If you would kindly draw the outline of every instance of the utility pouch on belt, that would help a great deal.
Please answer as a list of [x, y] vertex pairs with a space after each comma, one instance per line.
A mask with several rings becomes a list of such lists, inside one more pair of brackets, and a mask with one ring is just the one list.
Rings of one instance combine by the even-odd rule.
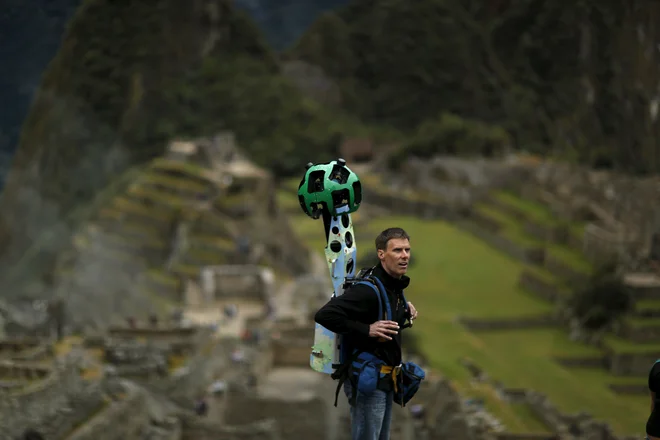
[[386, 366], [384, 362], [374, 355], [367, 352], [361, 352], [352, 364], [351, 373], [351, 378], [356, 387], [357, 390], [362, 393], [368, 395], [374, 392], [378, 387], [379, 383], [381, 380], [381, 369]]
[[394, 402], [404, 407], [409, 402], [419, 389], [421, 382], [425, 377], [425, 372], [423, 369], [413, 362], [407, 362], [402, 364], [401, 371], [395, 383], [395, 390], [393, 398]]

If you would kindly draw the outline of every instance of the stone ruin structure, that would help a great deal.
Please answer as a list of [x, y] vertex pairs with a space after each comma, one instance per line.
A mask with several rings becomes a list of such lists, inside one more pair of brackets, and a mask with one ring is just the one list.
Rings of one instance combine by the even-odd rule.
[[[223, 333], [205, 323], [175, 324], [163, 318], [157, 321], [137, 320], [125, 325], [111, 327], [105, 334], [66, 338], [60, 342], [40, 338], [6, 339], [0, 343], [0, 440], [15, 440], [28, 428], [35, 429], [48, 439], [98, 440], [113, 439], [214, 440], [316, 438], [328, 440], [350, 440], [350, 422], [347, 403], [341, 394], [337, 408], [333, 407], [336, 382], [309, 369], [309, 351], [313, 336], [313, 321], [277, 315], [271, 320], [255, 315], [244, 320], [243, 326], [232, 333]], [[527, 404], [549, 428], [549, 434], [511, 434], [475, 400], [463, 398], [449, 381], [428, 370], [429, 375], [413, 402], [405, 408], [394, 407], [393, 438], [404, 440], [532, 440], [577, 439], [618, 440], [605, 425], [594, 421], [586, 414], [563, 415], [542, 395], [524, 390], [511, 390], [494, 383], [501, 400]], [[233, 274], [243, 274], [245, 290], [267, 289], [268, 283], [250, 285], [248, 278], [265, 278], [247, 266], [240, 270], [234, 266]], [[297, 280], [296, 293], [319, 281], [305, 275]], [[215, 275], [232, 273], [229, 268], [215, 268]], [[217, 283], [211, 291], [223, 298], [222, 290]], [[476, 380], [487, 380], [475, 366]], [[251, 338], [243, 331], [262, 334], [261, 338]], [[268, 296], [263, 292], [254, 295], [263, 301]], [[206, 412], [200, 409], [201, 400], [207, 403]], [[231, 286], [241, 286], [238, 279]], [[318, 296], [317, 303], [327, 300]], [[211, 301], [206, 307], [216, 307]]]
[[[48, 439], [102, 440], [113, 439], [216, 440], [314, 438], [333, 440], [348, 440], [350, 436], [348, 407], [341, 395], [338, 408], [332, 407], [336, 382], [309, 369], [309, 350], [313, 336], [313, 323], [310, 319], [276, 316], [271, 321], [254, 314], [231, 334], [223, 333], [205, 323], [176, 324], [163, 317], [157, 321], [128, 319], [126, 325], [110, 327], [104, 334], [69, 336], [58, 342], [50, 338], [11, 338], [0, 342], [0, 440], [15, 440], [27, 429], [34, 429]], [[440, 389], [436, 379], [429, 379], [415, 402], [426, 406], [426, 419], [408, 408], [396, 408], [392, 434], [396, 439], [440, 438], [471, 439], [473, 430], [470, 415], [447, 382]], [[235, 301], [227, 292], [241, 293], [240, 284], [263, 302], [273, 291], [269, 273], [245, 267], [208, 268], [233, 287], [224, 293], [221, 282], [201, 289]], [[302, 292], [314, 277], [300, 277], [294, 292]], [[198, 411], [201, 399], [208, 403], [206, 413]], [[261, 338], [248, 337], [243, 330], [261, 334]], [[210, 301], [205, 307], [215, 307], [217, 303]], [[230, 280], [232, 274], [245, 280]], [[249, 278], [258, 279], [259, 283], [251, 284]], [[326, 300], [317, 296], [317, 303]]]
[[[348, 408], [341, 395], [338, 408], [332, 407], [336, 382], [309, 370], [309, 353], [313, 336], [312, 310], [327, 299], [329, 282], [314, 274], [299, 277], [289, 290], [278, 286], [271, 271], [247, 258], [236, 265], [200, 265], [198, 276], [189, 277], [181, 287], [180, 320], [162, 316], [157, 320], [134, 319], [111, 327], [101, 333], [67, 336], [60, 341], [52, 337], [53, 326], [46, 313], [37, 320], [45, 325], [7, 326], [11, 330], [0, 344], [0, 440], [16, 440], [28, 428], [37, 430], [47, 439], [103, 440], [108, 439], [225, 440], [312, 438], [340, 440], [350, 439]], [[450, 381], [431, 373], [411, 405], [395, 409], [392, 439], [512, 440], [561, 439], [618, 440], [607, 427], [584, 414], [562, 415], [544, 396], [525, 390], [513, 390], [494, 384], [502, 400], [526, 403], [548, 427], [550, 434], [512, 434], [476, 400], [463, 398]], [[467, 168], [450, 166], [469, 187], [484, 188], [493, 180], [509, 186], [509, 177], [493, 166], [486, 179]], [[186, 156], [203, 154], [186, 143], [173, 144], [169, 154]], [[303, 301], [287, 300], [281, 296], [284, 289], [294, 296], [310, 295]], [[237, 316], [227, 317], [224, 311], [227, 304], [238, 304]], [[213, 142], [219, 148], [232, 139], [219, 138]], [[20, 316], [20, 310], [11, 310], [2, 316]], [[472, 191], [467, 199], [480, 196], [478, 191]], [[457, 191], [456, 201], [461, 199], [463, 191]]]
[[657, 177], [639, 178], [622, 175], [611, 172], [589, 170], [579, 167], [556, 163], [544, 163], [535, 168], [531, 177], [541, 190], [537, 197], [543, 199], [563, 217], [584, 219], [590, 223], [585, 234], [585, 250], [592, 252], [608, 253], [617, 257], [621, 263], [629, 265], [633, 268], [644, 268], [644, 261], [648, 260], [654, 235], [660, 232], [660, 211], [654, 202], [660, 198], [660, 181]]
[[[534, 160], [517, 156], [511, 156], [504, 159], [467, 159], [452, 157], [438, 157], [428, 160], [410, 159], [401, 173], [387, 178], [394, 183], [394, 189], [412, 187], [426, 194], [432, 199], [441, 200], [456, 210], [462, 209], [481, 199], [491, 188], [506, 188], [549, 206], [558, 217], [570, 221], [578, 221], [587, 223], [582, 245], [585, 252], [592, 261], [616, 258], [618, 262], [632, 270], [646, 270], [649, 258], [654, 251], [660, 256], [660, 209], [652, 202], [660, 199], [660, 180], [656, 177], [638, 178], [605, 171], [597, 171], [558, 162]], [[658, 244], [653, 248], [654, 239]]]
[[48, 320], [47, 302], [54, 297], [64, 301], [65, 330], [77, 332], [102, 331], [128, 314], [165, 313], [180, 301], [188, 280], [197, 280], [201, 267], [228, 264], [248, 264], [268, 266], [292, 276], [305, 271], [308, 257], [306, 248], [298, 241], [284, 214], [277, 205], [273, 177], [268, 171], [255, 165], [242, 155], [232, 132], [222, 132], [212, 137], [171, 141], [163, 155], [119, 176], [90, 204], [52, 263], [46, 266], [26, 255], [25, 267], [38, 266], [44, 273], [38, 274], [30, 285], [15, 292], [11, 288], [0, 302], [0, 328], [13, 335], [30, 333], [34, 336], [45, 336], [56, 323]]

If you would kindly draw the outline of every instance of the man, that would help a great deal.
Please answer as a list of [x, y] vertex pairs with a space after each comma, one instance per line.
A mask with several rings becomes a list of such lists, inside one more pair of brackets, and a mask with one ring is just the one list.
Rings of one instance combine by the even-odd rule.
[[652, 269], [660, 273], [660, 232], [653, 234], [651, 240], [651, 247], [649, 255], [649, 258]]
[[[342, 295], [333, 298], [315, 314], [315, 322], [337, 334], [344, 335], [344, 343], [349, 342], [353, 348], [373, 354], [390, 366], [397, 366], [401, 364], [401, 329], [408, 318], [417, 319], [417, 312], [413, 305], [408, 303], [410, 314], [406, 314], [402, 292], [409, 285], [410, 279], [406, 275], [410, 257], [410, 237], [402, 228], [389, 228], [380, 233], [375, 241], [379, 263], [375, 268], [372, 275], [378, 278], [384, 285], [391, 305], [393, 321], [384, 321], [378, 314], [379, 305], [378, 298], [371, 287], [359, 284], [351, 286]], [[354, 404], [351, 408], [352, 436], [353, 440], [388, 440], [390, 436], [390, 428], [393, 397], [393, 380], [387, 375], [372, 395], [358, 394]], [[350, 402], [353, 387], [346, 380], [344, 390]]]
[[660, 408], [656, 408], [656, 397], [660, 390], [660, 359], [653, 364], [653, 365], [649, 373], [648, 382], [648, 387], [650, 392], [651, 404], [651, 413], [647, 421], [646, 428], [647, 440], [660, 440]]
[[24, 432], [23, 436], [23, 440], [44, 440], [44, 438], [38, 431], [31, 429], [29, 429]]

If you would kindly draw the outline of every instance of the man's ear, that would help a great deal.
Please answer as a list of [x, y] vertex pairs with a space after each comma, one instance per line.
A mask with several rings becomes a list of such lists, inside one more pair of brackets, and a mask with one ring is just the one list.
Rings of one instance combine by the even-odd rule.
[[380, 261], [381, 260], [384, 258], [385, 252], [384, 250], [380, 249], [377, 250], [377, 255]]

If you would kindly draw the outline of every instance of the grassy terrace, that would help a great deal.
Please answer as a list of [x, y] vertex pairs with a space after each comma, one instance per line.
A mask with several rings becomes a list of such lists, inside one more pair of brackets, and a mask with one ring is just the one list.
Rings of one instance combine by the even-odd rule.
[[[456, 321], [456, 316], [487, 317], [506, 317], [535, 314], [550, 311], [549, 304], [518, 288], [518, 279], [523, 269], [534, 270], [550, 281], [557, 281], [542, 268], [530, 267], [504, 255], [467, 233], [447, 223], [401, 216], [375, 220], [356, 231], [360, 254], [370, 251], [375, 232], [397, 224], [410, 232], [416, 261], [409, 271], [412, 281], [407, 293], [421, 313], [412, 330], [433, 367], [451, 379], [465, 396], [485, 398], [487, 408], [513, 432], [537, 432], [545, 430], [525, 405], [508, 405], [499, 399], [488, 384], [471, 385], [469, 372], [458, 362], [463, 357], [469, 357], [493, 379], [502, 381], [507, 387], [528, 387], [545, 394], [564, 412], [587, 411], [597, 418], [608, 421], [619, 434], [642, 434], [649, 408], [647, 396], [617, 396], [607, 386], [613, 383], [637, 383], [638, 379], [623, 379], [612, 376], [604, 370], [566, 368], [554, 361], [553, 356], [595, 356], [603, 353], [597, 349], [570, 341], [565, 330], [547, 329], [471, 333]], [[290, 216], [298, 235], [315, 251], [322, 253], [325, 244], [320, 221], [313, 221], [301, 212]], [[479, 208], [503, 223], [506, 235], [520, 243], [539, 243], [525, 234], [520, 224], [489, 206]], [[539, 223], [552, 221], [537, 205], [512, 199], [510, 195], [500, 195], [503, 199], [522, 207]], [[569, 257], [582, 262], [580, 255], [570, 254], [571, 250], [562, 248], [551, 251], [559, 258]], [[620, 348], [632, 349], [633, 345], [623, 342]], [[280, 199], [295, 196], [282, 193]]]
[[[549, 255], [569, 265], [576, 270], [588, 274], [592, 269], [591, 264], [578, 252], [564, 245], [543, 241], [528, 234], [524, 229], [524, 223], [518, 218], [504, 212], [491, 205], [479, 204], [476, 208], [481, 214], [498, 222], [502, 228], [501, 233], [508, 238], [521, 245], [532, 247], [544, 247]], [[556, 219], [548, 209], [537, 203], [520, 199], [507, 192], [498, 191], [493, 194], [497, 200], [519, 211], [532, 222], [541, 226], [550, 227], [564, 226], [568, 228], [569, 233], [579, 235], [584, 228], [584, 224], [570, 225]]]

